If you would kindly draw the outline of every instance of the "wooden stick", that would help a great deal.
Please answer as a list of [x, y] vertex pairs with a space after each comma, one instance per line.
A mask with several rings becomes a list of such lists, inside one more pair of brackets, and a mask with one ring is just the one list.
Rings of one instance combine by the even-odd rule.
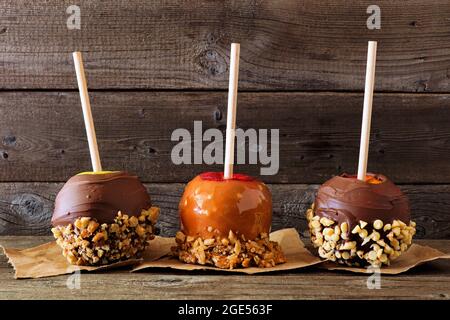
[[368, 50], [366, 72], [364, 103], [361, 134], [360, 147], [358, 171], [357, 179], [365, 182], [366, 178], [370, 137], [371, 118], [372, 110], [373, 96], [375, 77], [377, 42], [375, 41], [369, 41], [368, 46]]
[[239, 61], [240, 45], [237, 43], [231, 43], [230, 64], [229, 86], [228, 97], [227, 119], [226, 138], [225, 164], [224, 169], [224, 179], [231, 179], [233, 176], [234, 154], [235, 127], [236, 119], [237, 97], [238, 80], [239, 66]]
[[87, 83], [84, 70], [81, 52], [73, 52], [73, 56], [79, 90], [84, 120], [86, 130], [90, 153], [93, 170], [94, 172], [98, 172], [102, 171], [102, 168], [98, 148], [94, 124], [91, 109], [88, 93], [87, 87]]

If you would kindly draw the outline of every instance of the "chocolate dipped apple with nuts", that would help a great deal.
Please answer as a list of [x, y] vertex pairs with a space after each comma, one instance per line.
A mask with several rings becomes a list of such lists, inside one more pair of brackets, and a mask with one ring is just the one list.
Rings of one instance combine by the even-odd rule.
[[312, 208], [307, 211], [307, 217], [312, 243], [318, 250], [320, 257], [343, 264], [351, 266], [378, 266], [387, 265], [408, 249], [412, 242], [416, 224], [411, 220], [409, 203], [408, 199], [396, 185], [383, 175], [367, 173], [365, 181], [358, 180], [356, 176], [344, 174], [330, 179], [319, 188]]
[[102, 171], [104, 172], [87, 172], [76, 175], [69, 179], [57, 195], [52, 220], [52, 232], [69, 263], [76, 265], [104, 265], [119, 261], [137, 257], [148, 247], [150, 241], [154, 238], [156, 221], [159, 214], [159, 208], [151, 206], [150, 198], [145, 188], [137, 177], [124, 172]]
[[177, 247], [172, 249], [181, 262], [214, 266], [220, 268], [227, 269], [251, 267], [270, 267], [285, 262], [285, 258], [279, 245], [275, 242], [269, 240], [269, 235], [272, 219], [272, 199], [270, 191], [264, 183], [246, 175], [236, 174], [230, 179], [224, 179], [223, 172], [208, 172], [199, 175], [187, 184], [179, 205], [179, 210], [181, 222], [181, 229], [176, 236]]

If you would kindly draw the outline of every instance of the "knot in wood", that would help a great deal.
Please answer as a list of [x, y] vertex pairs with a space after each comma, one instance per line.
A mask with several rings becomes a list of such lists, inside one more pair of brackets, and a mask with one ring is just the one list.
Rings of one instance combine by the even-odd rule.
[[217, 51], [213, 49], [206, 49], [199, 54], [198, 59], [198, 63], [202, 69], [206, 71], [210, 76], [216, 76], [222, 74], [226, 72], [227, 68], [226, 62], [223, 56]]
[[13, 135], [8, 135], [3, 138], [3, 145], [8, 146], [14, 146], [16, 143], [16, 137]]
[[45, 207], [44, 202], [42, 198], [36, 195], [32, 194], [25, 193], [19, 195], [13, 199], [11, 204], [11, 208], [18, 216], [27, 221], [35, 220], [32, 218], [41, 218], [45, 216], [45, 212], [44, 211]]

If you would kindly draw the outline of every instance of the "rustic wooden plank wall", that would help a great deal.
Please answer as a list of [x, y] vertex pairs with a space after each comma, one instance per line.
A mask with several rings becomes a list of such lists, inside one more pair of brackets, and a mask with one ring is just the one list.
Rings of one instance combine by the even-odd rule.
[[232, 41], [241, 43], [240, 90], [362, 90], [368, 38], [380, 41], [377, 65], [377, 90], [415, 92], [419, 91], [446, 92], [450, 83], [448, 68], [449, 57], [450, 7], [447, 0], [430, 0], [425, 3], [421, 0], [394, 1], [388, 0], [376, 1], [382, 11], [382, 29], [373, 31], [366, 28], [366, 9], [374, 1], [256, 0], [233, 1], [211, 0], [188, 1], [182, 0], [149, 1], [141, 0], [103, 2], [99, 0], [77, 1], [82, 13], [82, 27], [80, 31], [67, 30], [65, 9], [74, 1], [46, 0], [3, 0], [0, 10], [2, 49], [0, 55], [2, 63], [1, 88], [76, 88], [70, 52], [77, 49], [89, 52], [85, 57], [90, 87], [100, 89], [109, 88], [178, 89], [227, 89], [227, 70], [229, 46]]
[[[170, 160], [171, 150], [179, 142], [170, 140], [174, 128], [187, 128], [193, 133], [194, 120], [203, 120], [203, 129], [216, 128], [225, 131], [227, 92], [108, 92], [91, 92], [93, 111], [100, 148], [105, 168], [126, 169], [135, 173], [145, 182], [184, 182], [207, 168], [201, 165], [174, 165]], [[355, 172], [357, 164], [363, 95], [359, 93], [240, 93], [239, 98], [238, 123], [239, 128], [279, 128], [280, 170], [276, 176], [265, 176], [264, 180], [271, 183], [321, 183], [332, 175], [342, 171]], [[2, 92], [0, 96], [0, 136], [3, 140], [0, 152], [1, 176], [3, 181], [64, 181], [70, 176], [89, 167], [90, 161], [78, 92]], [[449, 157], [450, 151], [450, 96], [442, 94], [383, 94], [376, 94], [374, 102], [373, 122], [369, 169], [375, 172], [382, 172], [398, 183], [449, 183], [450, 173]], [[260, 165], [243, 165], [240, 169], [255, 175], [259, 174]], [[220, 165], [212, 168], [220, 170]]]
[[[169, 140], [174, 128], [192, 129], [194, 120], [203, 120], [203, 128], [225, 128], [229, 44], [233, 41], [241, 43], [240, 87], [238, 126], [244, 129], [257, 128], [280, 129], [280, 169], [278, 175], [261, 177], [272, 187], [275, 199], [274, 228], [293, 226], [305, 231], [303, 212], [312, 200], [318, 184], [338, 173], [355, 171], [357, 162], [367, 39], [379, 40], [379, 45], [369, 170], [386, 174], [399, 184], [411, 198], [414, 218], [418, 221], [420, 238], [450, 238], [450, 126], [450, 5], [447, 0], [417, 1], [377, 1], [382, 13], [381, 30], [367, 30], [366, 25], [368, 1], [299, 1], [291, 0], [269, 1], [143, 1], [78, 1], [81, 11], [81, 30], [68, 30], [66, 9], [73, 1], [41, 0], [5, 0], [0, 5], [0, 234], [47, 234], [54, 196], [68, 177], [89, 167], [89, 158], [70, 51], [83, 50], [100, 148], [105, 168], [116, 170], [125, 169], [135, 173], [147, 184], [155, 202], [163, 208], [160, 226], [163, 234], [173, 234], [178, 225], [176, 208], [183, 184], [201, 171], [221, 168], [198, 165], [172, 165], [169, 152], [176, 143]], [[259, 166], [243, 165], [239, 171], [259, 175]]]
[[[56, 194], [64, 183], [46, 183], [0, 183], [0, 191], [2, 198], [0, 205], [0, 234], [4, 233], [20, 235], [25, 234], [45, 235], [49, 233], [48, 228], [51, 217], [51, 212]], [[423, 186], [419, 185], [402, 185], [402, 190], [410, 197], [412, 204], [413, 219], [418, 223], [417, 238], [437, 238], [450, 237], [450, 225], [448, 215], [450, 208], [450, 185]], [[303, 213], [309, 208], [314, 198], [314, 194], [319, 185], [289, 184], [270, 184], [274, 203], [273, 230], [289, 227], [296, 227], [304, 236], [308, 236], [306, 220]], [[178, 228], [178, 203], [184, 188], [184, 184], [178, 183], [163, 184], [159, 183], [145, 184], [155, 205], [161, 208], [161, 215], [159, 221], [160, 233], [166, 235], [174, 235]], [[430, 203], [433, 203], [434, 212], [429, 209]]]

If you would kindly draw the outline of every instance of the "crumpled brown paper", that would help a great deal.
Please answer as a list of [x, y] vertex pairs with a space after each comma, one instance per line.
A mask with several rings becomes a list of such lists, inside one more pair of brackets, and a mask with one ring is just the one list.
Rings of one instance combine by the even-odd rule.
[[[148, 250], [143, 254], [143, 258], [123, 261], [101, 267], [76, 266], [70, 265], [62, 255], [60, 247], [54, 242], [47, 243], [36, 247], [22, 250], [7, 248], [2, 248], [15, 270], [15, 279], [48, 277], [72, 273], [79, 270], [90, 271], [102, 271], [122, 267], [135, 265], [132, 271], [136, 271], [151, 268], [168, 268], [191, 271], [196, 270], [212, 270], [224, 272], [234, 272], [251, 274], [269, 272], [291, 270], [315, 265], [328, 270], [342, 270], [357, 273], [374, 272], [363, 268], [349, 267], [325, 261], [314, 255], [306, 248], [294, 228], [281, 230], [271, 233], [270, 238], [280, 244], [288, 262], [269, 268], [250, 268], [230, 270], [198, 265], [186, 264], [173, 257], [169, 256], [170, 248], [176, 244], [174, 238], [155, 237]], [[405, 272], [420, 264], [437, 259], [450, 259], [450, 255], [430, 247], [414, 244], [389, 266], [381, 268], [380, 273], [385, 274], [397, 274]]]
[[[299, 236], [298, 232], [293, 228], [276, 231], [270, 234], [270, 240], [275, 241], [279, 243], [285, 255], [287, 262], [270, 268], [258, 268], [254, 267], [250, 268], [232, 269], [223, 269], [207, 266], [188, 264], [181, 262], [177, 258], [170, 256], [166, 256], [160, 259], [151, 261], [146, 259], [141, 263], [135, 267], [132, 271], [136, 271], [151, 268], [167, 268], [190, 271], [197, 270], [211, 270], [225, 272], [230, 272], [252, 274], [268, 272], [282, 271], [302, 268], [314, 265], [322, 262], [319, 258], [310, 253], [305, 247]], [[170, 247], [176, 245], [174, 238], [165, 238], [169, 240], [165, 244], [170, 252]]]
[[[450, 255], [433, 248], [416, 244], [412, 244], [412, 246], [395, 260], [388, 266], [384, 266], [378, 270], [382, 274], [393, 275], [403, 273], [423, 263], [439, 259], [450, 259]], [[374, 273], [374, 268], [366, 268], [350, 267], [327, 261], [320, 265], [320, 267], [329, 270], [339, 270], [357, 273]]]
[[[62, 254], [61, 249], [55, 242], [50, 242], [31, 248], [22, 250], [2, 247], [5, 254], [8, 258], [15, 271], [15, 279], [32, 278], [37, 278], [54, 276], [66, 274], [70, 274], [77, 271], [102, 271], [121, 267], [134, 265], [142, 261], [142, 259], [130, 259], [103, 266], [94, 267], [90, 266], [77, 266], [69, 264], [66, 259]], [[146, 251], [144, 255], [147, 260], [157, 259], [166, 254], [167, 252], [166, 238], [155, 237], [157, 238], [152, 242], [150, 248]]]

